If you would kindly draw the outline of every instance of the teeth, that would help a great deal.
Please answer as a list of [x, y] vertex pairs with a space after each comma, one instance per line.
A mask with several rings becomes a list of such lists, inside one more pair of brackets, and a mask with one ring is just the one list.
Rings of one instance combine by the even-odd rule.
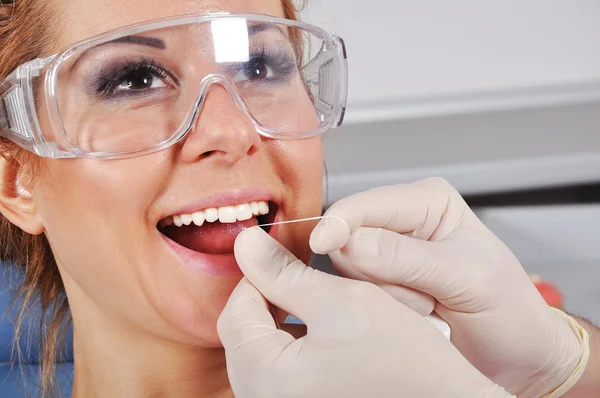
[[177, 227], [181, 227], [183, 224], [182, 217], [178, 215], [174, 216], [173, 217], [174, 223]]
[[210, 208], [205, 210], [205, 220], [208, 222], [212, 222], [210, 223], [217, 221], [219, 218], [219, 213], [217, 209], [215, 208]]
[[233, 207], [222, 207], [218, 209], [219, 221], [222, 223], [234, 223], [237, 221], [236, 212], [235, 208]]
[[222, 223], [234, 223], [238, 221], [244, 221], [260, 215], [265, 215], [269, 213], [269, 207], [267, 201], [259, 201], [257, 202], [246, 203], [233, 206], [228, 206], [217, 208], [210, 208], [190, 214], [181, 214], [166, 218], [159, 223], [159, 227], [163, 228], [172, 225], [179, 227], [184, 225], [188, 226], [192, 224], [198, 226], [202, 226], [205, 222], [212, 223], [219, 221]]
[[173, 219], [173, 217], [168, 217], [160, 221], [159, 226], [161, 228], [165, 228], [169, 226], [174, 224]]
[[268, 203], [263, 201], [259, 202], [258, 201], [259, 207], [259, 213], [260, 215], [264, 215], [268, 214], [269, 210]]
[[201, 211], [200, 211], [198, 212], [197, 212], [192, 215], [193, 223], [197, 226], [202, 226], [205, 220], [205, 213]]
[[243, 205], [239, 205], [235, 208], [237, 220], [242, 221], [250, 219], [253, 217], [253, 213], [250, 205], [248, 204], [241, 204]]
[[192, 222], [192, 215], [186, 214], [182, 214], [181, 217], [183, 224], [187, 226], [191, 224]]

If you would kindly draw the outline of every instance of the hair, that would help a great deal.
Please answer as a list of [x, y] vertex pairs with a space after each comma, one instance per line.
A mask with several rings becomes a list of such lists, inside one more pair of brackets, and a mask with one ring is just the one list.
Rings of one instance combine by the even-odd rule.
[[[55, 374], [57, 362], [60, 358], [58, 348], [63, 338], [65, 330], [71, 321], [68, 302], [55, 259], [48, 241], [44, 234], [34, 236], [27, 233], [11, 223], [0, 213], [0, 261], [14, 265], [24, 276], [13, 303], [19, 302], [19, 309], [15, 322], [13, 353], [17, 361], [22, 362], [23, 356], [19, 343], [25, 320], [29, 311], [37, 305], [41, 308], [42, 318], [39, 325], [40, 363], [40, 385], [43, 396], [59, 396], [58, 385]], [[51, 22], [58, 20], [48, 3], [40, 0], [0, 0], [0, 82], [22, 63], [44, 56], [53, 48]], [[44, 160], [0, 136], [0, 155], [4, 160], [6, 167], [16, 167], [19, 171], [19, 179], [31, 185], [35, 182], [35, 176], [41, 174]], [[293, 0], [281, 0], [285, 18], [295, 20], [298, 12], [305, 4], [294, 4]]]

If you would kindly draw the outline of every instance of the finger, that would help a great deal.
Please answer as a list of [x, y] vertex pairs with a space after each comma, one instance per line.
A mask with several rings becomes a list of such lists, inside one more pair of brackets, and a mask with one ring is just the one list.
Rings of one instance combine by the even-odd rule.
[[383, 290], [398, 301], [410, 308], [414, 311], [422, 315], [428, 315], [433, 312], [436, 302], [434, 298], [427, 294], [404, 286], [386, 283], [358, 271], [351, 266], [352, 262], [338, 251], [330, 254], [330, 258], [338, 274], [343, 277], [357, 280], [361, 280], [376, 284]]
[[438, 178], [422, 180], [414, 183], [380, 187], [344, 198], [329, 208], [323, 219], [313, 231], [310, 242], [312, 250], [319, 254], [328, 254], [344, 247], [352, 233], [361, 226], [386, 229], [426, 240], [437, 240], [446, 236], [461, 223], [465, 214], [470, 214], [468, 207], [454, 188], [446, 182]]
[[337, 256], [338, 267], [350, 269], [357, 273], [376, 280], [381, 284], [388, 284], [407, 287], [434, 297], [439, 301], [447, 298], [464, 271], [459, 263], [451, 268], [446, 266], [445, 256], [439, 242], [430, 242], [407, 237], [388, 230], [368, 228], [358, 228], [346, 245]]
[[283, 349], [295, 340], [293, 336], [277, 328], [268, 306], [267, 302], [257, 289], [244, 277], [234, 290], [229, 299], [217, 322], [217, 330], [228, 357], [240, 355], [247, 356], [274, 355], [272, 351], [266, 352], [266, 346], [275, 351]]
[[[311, 332], [324, 338], [330, 337], [339, 337], [337, 333], [360, 333], [369, 323], [369, 309], [360, 296], [352, 294], [354, 286], [365, 283], [350, 280], [327, 274], [308, 267], [295, 257], [288, 250], [259, 228], [251, 228], [240, 233], [236, 239], [234, 250], [237, 261], [243, 273], [268, 301], [300, 319], [310, 328]], [[337, 314], [336, 322], [323, 322], [330, 315]], [[380, 289], [376, 292], [370, 290], [369, 293], [383, 293]]]

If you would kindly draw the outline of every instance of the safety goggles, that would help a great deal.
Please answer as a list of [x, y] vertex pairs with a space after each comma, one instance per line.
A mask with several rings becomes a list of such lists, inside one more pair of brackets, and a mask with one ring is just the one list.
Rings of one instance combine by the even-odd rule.
[[[164, 149], [183, 139], [196, 123], [201, 123], [203, 106], [215, 97], [225, 125], [234, 117], [244, 116], [261, 136], [274, 139], [302, 139], [321, 135], [342, 123], [345, 110], [347, 86], [347, 67], [345, 47], [342, 39], [305, 23], [256, 14], [212, 13], [161, 19], [117, 29], [75, 44], [62, 52], [22, 64], [0, 84], [0, 135], [43, 157], [58, 158], [98, 158], [109, 159], [139, 156]], [[218, 89], [208, 92], [214, 84]]]

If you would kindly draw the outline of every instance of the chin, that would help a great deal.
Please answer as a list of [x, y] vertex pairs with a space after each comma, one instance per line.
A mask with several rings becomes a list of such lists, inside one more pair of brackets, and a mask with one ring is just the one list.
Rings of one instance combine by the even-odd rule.
[[192, 347], [222, 347], [217, 331], [217, 321], [231, 294], [241, 279], [241, 277], [233, 279], [213, 281], [211, 286], [198, 286], [196, 296], [181, 293], [185, 290], [190, 291], [189, 286], [178, 291], [171, 291], [168, 298], [158, 297], [154, 298], [154, 309], [162, 320], [160, 330], [154, 332], [165, 339], [184, 345]]

